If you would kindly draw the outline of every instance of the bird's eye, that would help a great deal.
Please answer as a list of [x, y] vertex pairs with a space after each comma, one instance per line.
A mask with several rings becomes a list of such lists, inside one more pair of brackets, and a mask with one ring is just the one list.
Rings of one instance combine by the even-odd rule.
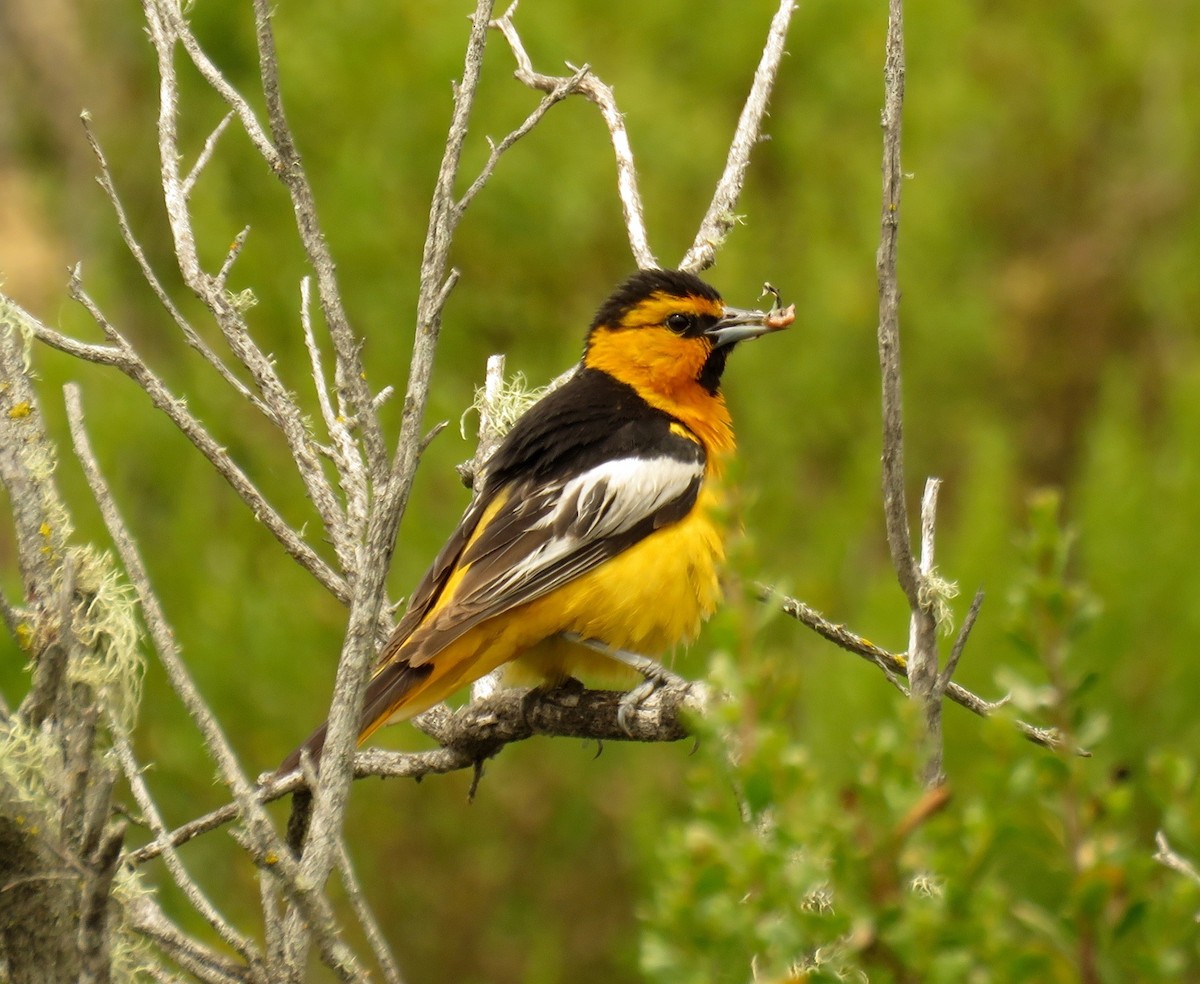
[[681, 334], [687, 331], [692, 325], [692, 318], [686, 314], [677, 312], [669, 315], [666, 319], [666, 326], [671, 330], [677, 333]]

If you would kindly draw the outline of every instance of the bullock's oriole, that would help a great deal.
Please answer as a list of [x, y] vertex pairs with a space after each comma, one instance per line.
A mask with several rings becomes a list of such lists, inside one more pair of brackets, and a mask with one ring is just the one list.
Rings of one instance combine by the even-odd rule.
[[[629, 278], [602, 304], [587, 334], [582, 364], [572, 378], [522, 415], [486, 465], [482, 489], [412, 595], [408, 610], [383, 649], [368, 688], [360, 724], [360, 742], [386, 723], [408, 719], [505, 663], [552, 683], [620, 661], [639, 669], [651, 684], [663, 671], [640, 653], [658, 653], [694, 636], [720, 600], [717, 567], [723, 556], [722, 539], [711, 513], [724, 460], [735, 450], [731, 421], [718, 385], [734, 344], [790, 325], [795, 310], [747, 311], [726, 306], [715, 289], [687, 272], [645, 269]], [[325, 739], [325, 724], [285, 761], [280, 772], [292, 771], [305, 750], [317, 761]]]

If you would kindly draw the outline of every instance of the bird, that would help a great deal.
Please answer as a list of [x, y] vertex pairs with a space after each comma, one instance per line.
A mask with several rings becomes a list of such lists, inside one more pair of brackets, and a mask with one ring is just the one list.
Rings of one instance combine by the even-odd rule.
[[[572, 376], [521, 415], [483, 467], [479, 491], [411, 596], [407, 611], [383, 646], [368, 684], [358, 732], [360, 744], [385, 724], [407, 720], [503, 665], [514, 676], [550, 686], [620, 665], [638, 670], [645, 679], [620, 706], [621, 718], [671, 673], [651, 657], [693, 639], [718, 605], [721, 593], [718, 570], [725, 556], [717, 511], [723, 468], [736, 448], [731, 419], [720, 386], [728, 356], [737, 344], [787, 327], [795, 320], [795, 307], [782, 308], [777, 290], [771, 311], [729, 307], [715, 288], [688, 271], [646, 268], [629, 277], [601, 304], [587, 332], [582, 359]], [[280, 765], [279, 776], [297, 769], [305, 753], [317, 767], [328, 727], [324, 723]]]

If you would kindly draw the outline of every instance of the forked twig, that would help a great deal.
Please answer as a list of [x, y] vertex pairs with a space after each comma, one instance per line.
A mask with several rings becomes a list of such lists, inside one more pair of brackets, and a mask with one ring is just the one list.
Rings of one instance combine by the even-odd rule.
[[[757, 583], [755, 587], [760, 600], [778, 606], [781, 611], [800, 622], [838, 647], [861, 657], [879, 668], [893, 685], [905, 692], [900, 680], [909, 676], [906, 657], [880, 647], [842, 625], [828, 620], [809, 605], [781, 593], [767, 584]], [[988, 701], [947, 679], [944, 691], [946, 697], [980, 717], [988, 717], [1007, 704], [1007, 698], [996, 701]], [[1014, 725], [1026, 739], [1041, 746], [1054, 749], [1062, 747], [1063, 739], [1057, 729], [1039, 727], [1014, 719]], [[1084, 748], [1074, 748], [1073, 752], [1082, 757], [1089, 757], [1091, 753]], [[976, 600], [981, 603], [981, 593]], [[964, 630], [969, 631], [964, 621]]]
[[[657, 267], [658, 263], [650, 247], [631, 145], [625, 125], [611, 88], [585, 69], [575, 69], [575, 76], [581, 76], [574, 90], [597, 106], [610, 136], [616, 164], [618, 193], [631, 250], [638, 267], [643, 269]], [[513, 22], [518, 3], [514, 0], [502, 16], [490, 24], [502, 33], [517, 61], [516, 78], [534, 90], [553, 93], [570, 78], [546, 75], [535, 71]]]

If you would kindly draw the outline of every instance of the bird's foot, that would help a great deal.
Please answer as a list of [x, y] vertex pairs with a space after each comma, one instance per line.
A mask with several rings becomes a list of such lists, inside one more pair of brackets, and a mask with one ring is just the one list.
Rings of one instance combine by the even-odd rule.
[[619, 725], [626, 735], [632, 737], [631, 716], [661, 686], [687, 686], [689, 681], [668, 669], [656, 661], [643, 655], [614, 647], [600, 641], [583, 637], [575, 633], [563, 633], [562, 637], [571, 642], [587, 647], [637, 671], [644, 677], [644, 681], [623, 696], [618, 706], [617, 719]]

